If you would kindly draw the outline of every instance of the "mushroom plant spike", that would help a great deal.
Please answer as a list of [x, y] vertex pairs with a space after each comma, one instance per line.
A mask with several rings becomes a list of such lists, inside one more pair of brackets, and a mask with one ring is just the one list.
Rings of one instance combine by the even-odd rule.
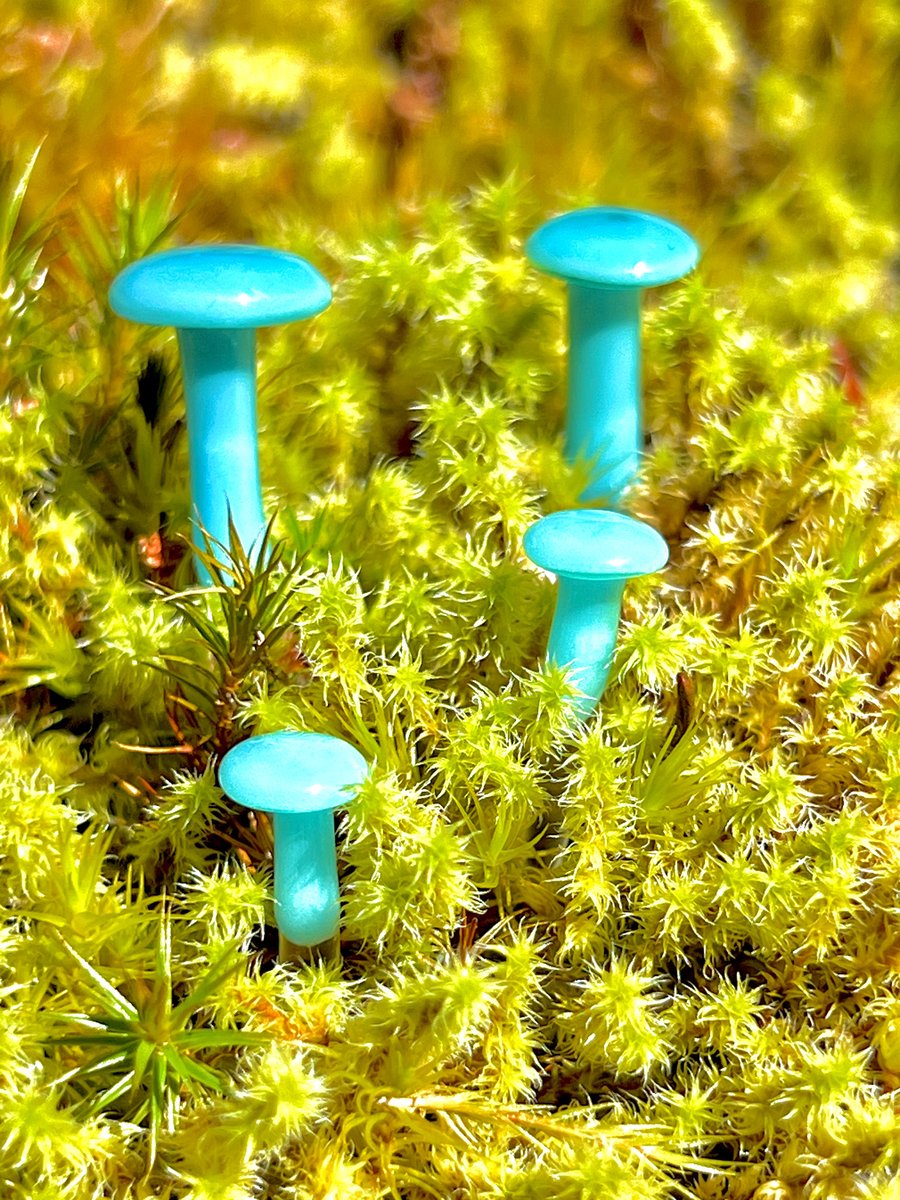
[[640, 302], [642, 289], [675, 280], [695, 267], [698, 257], [697, 245], [683, 229], [657, 216], [627, 209], [600, 207], [577, 210], [550, 220], [529, 237], [525, 250], [533, 265], [568, 282], [569, 324], [568, 402], [564, 448], [569, 461], [586, 456], [593, 473], [581, 499], [617, 498], [632, 481], [638, 468], [643, 440], [640, 389]]
[[535, 564], [558, 576], [558, 593], [547, 649], [547, 660], [570, 668], [571, 677], [583, 694], [573, 703], [577, 717], [585, 720], [593, 713], [604, 691], [615, 646], [625, 584], [631, 578], [657, 571], [668, 561], [668, 548], [663, 538], [649, 525], [616, 511], [574, 510], [552, 513], [529, 528], [524, 536], [524, 551]]
[[222, 759], [218, 777], [223, 790], [239, 805], [272, 814], [274, 841], [274, 881], [276, 922], [280, 932], [281, 958], [306, 958], [320, 946], [330, 952], [339, 934], [340, 904], [332, 810], [350, 800], [346, 790], [361, 783], [369, 770], [364, 757], [353, 747], [339, 738], [315, 732], [284, 731], [249, 738], [231, 749]]
[[[256, 412], [256, 329], [310, 316], [325, 308], [331, 300], [330, 286], [314, 267], [298, 256], [264, 247], [248, 245], [192, 246], [155, 254], [130, 265], [115, 280], [109, 293], [113, 311], [136, 322], [176, 327], [184, 372], [195, 547], [203, 547], [202, 529], [214, 542], [229, 545], [229, 510], [242, 545], [249, 550], [265, 529], [260, 482]], [[202, 584], [211, 583], [207, 569], [195, 558], [196, 570]]]

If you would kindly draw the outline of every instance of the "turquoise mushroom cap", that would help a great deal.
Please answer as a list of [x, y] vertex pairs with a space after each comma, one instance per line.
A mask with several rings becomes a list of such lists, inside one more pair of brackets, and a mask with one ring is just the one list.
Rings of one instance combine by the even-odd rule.
[[660, 534], [650, 526], [625, 514], [604, 510], [580, 509], [555, 512], [541, 519], [526, 531], [523, 542], [525, 552], [536, 565], [560, 577], [583, 580], [626, 579], [655, 572], [668, 562], [668, 546]]
[[219, 776], [221, 787], [236, 802], [246, 807], [277, 814], [313, 813], [334, 809], [350, 800], [346, 790], [361, 783], [368, 773], [368, 764], [360, 752], [343, 740], [326, 734], [301, 731], [282, 731], [252, 737], [230, 749], [221, 762]]
[[698, 245], [682, 227], [656, 215], [617, 207], [591, 207], [570, 212], [550, 220], [530, 236], [525, 247], [528, 258], [538, 269], [578, 284], [606, 288], [644, 288], [670, 282], [683, 276], [695, 267], [699, 256]]
[[297, 255], [259, 245], [194, 245], [153, 254], [126, 267], [114, 281], [108, 297], [114, 312], [135, 322], [187, 329], [248, 329], [275, 325], [312, 316], [326, 308], [332, 298], [329, 283], [311, 264]]

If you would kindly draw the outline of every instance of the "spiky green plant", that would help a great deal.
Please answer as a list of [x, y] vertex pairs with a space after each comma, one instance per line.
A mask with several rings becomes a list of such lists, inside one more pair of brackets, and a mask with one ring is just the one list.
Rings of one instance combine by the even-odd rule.
[[255, 547], [244, 549], [230, 516], [228, 547], [204, 536], [204, 545], [194, 549], [195, 559], [203, 564], [210, 578], [209, 587], [162, 594], [194, 635], [182, 641], [180, 654], [163, 651], [156, 662], [169, 682], [169, 718], [193, 764], [202, 768], [212, 755], [221, 757], [240, 737], [235, 727], [241, 707], [267, 670], [274, 676], [280, 655], [289, 661], [301, 651], [292, 637], [296, 622], [302, 560], [295, 558], [286, 563], [285, 544], [273, 541], [271, 521]]
[[159, 919], [157, 944], [146, 978], [129, 979], [125, 988], [118, 987], [67, 943], [62, 943], [85, 977], [77, 989], [88, 1001], [83, 1012], [52, 1011], [52, 1025], [69, 1031], [47, 1039], [47, 1044], [68, 1052], [79, 1048], [89, 1052], [56, 1082], [69, 1085], [76, 1097], [73, 1110], [87, 1119], [119, 1109], [130, 1122], [147, 1121], [149, 1167], [153, 1167], [160, 1131], [173, 1132], [176, 1113], [185, 1097], [202, 1098], [209, 1091], [221, 1093], [230, 1091], [229, 1075], [205, 1062], [207, 1053], [268, 1042], [265, 1034], [192, 1025], [193, 1019], [242, 964], [233, 946], [225, 949], [186, 996], [173, 1002], [171, 919], [167, 913]]

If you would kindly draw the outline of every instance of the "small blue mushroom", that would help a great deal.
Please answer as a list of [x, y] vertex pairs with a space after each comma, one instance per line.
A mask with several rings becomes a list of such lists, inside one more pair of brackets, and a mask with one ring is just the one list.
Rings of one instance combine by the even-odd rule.
[[247, 738], [225, 754], [219, 767], [219, 781], [224, 791], [241, 806], [273, 814], [275, 915], [281, 938], [282, 958], [294, 954], [287, 947], [311, 949], [334, 941], [339, 933], [340, 904], [332, 810], [352, 799], [348, 793], [365, 779], [369, 766], [359, 751], [343, 740], [323, 733], [286, 731]]
[[615, 646], [625, 584], [630, 578], [658, 571], [668, 560], [668, 547], [659, 533], [647, 524], [619, 512], [592, 510], [559, 511], [542, 518], [526, 531], [523, 544], [525, 552], [534, 564], [558, 577], [558, 594], [546, 652], [547, 661], [570, 668], [570, 676], [582, 694], [574, 703], [574, 712], [582, 720], [593, 714], [605, 688]]

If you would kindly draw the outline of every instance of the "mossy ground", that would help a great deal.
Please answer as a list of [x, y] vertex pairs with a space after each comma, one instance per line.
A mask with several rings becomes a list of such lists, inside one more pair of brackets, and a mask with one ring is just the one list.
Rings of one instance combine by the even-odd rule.
[[[0, 523], [2, 980], [0, 996], [0, 1181], [14, 1200], [372, 1198], [896, 1200], [900, 1175], [900, 671], [900, 481], [895, 254], [898, 18], [891, 4], [719, 8], [674, 0], [651, 14], [638, 7], [375, 5], [363, 14], [314, 3], [302, 48], [295, 12], [138, 5], [131, 14], [14, 5], [0, 119], [11, 152], [0, 207]], [[655, 206], [694, 228], [707, 252], [697, 276], [649, 297], [644, 325], [647, 464], [629, 506], [669, 539], [670, 566], [629, 587], [611, 683], [596, 721], [572, 724], [564, 675], [541, 668], [554, 588], [521, 554], [522, 532], [545, 511], [574, 505], [585, 475], [560, 457], [565, 365], [562, 288], [526, 267], [522, 239], [564, 196]], [[235, 589], [191, 595], [183, 402], [173, 336], [116, 321], [104, 300], [115, 271], [153, 248], [200, 236], [250, 237], [308, 254], [335, 283], [336, 301], [320, 318], [260, 337], [260, 424], [265, 496], [282, 559], [256, 573], [238, 557]], [[339, 827], [344, 914], [342, 967], [291, 967], [275, 961], [268, 827], [233, 808], [215, 785], [216, 757], [238, 737], [288, 726], [335, 732], [361, 748], [374, 771]], [[583, 118], [563, 153], [552, 139], [577, 101]], [[261, 623], [251, 614], [286, 576], [284, 602]]]

